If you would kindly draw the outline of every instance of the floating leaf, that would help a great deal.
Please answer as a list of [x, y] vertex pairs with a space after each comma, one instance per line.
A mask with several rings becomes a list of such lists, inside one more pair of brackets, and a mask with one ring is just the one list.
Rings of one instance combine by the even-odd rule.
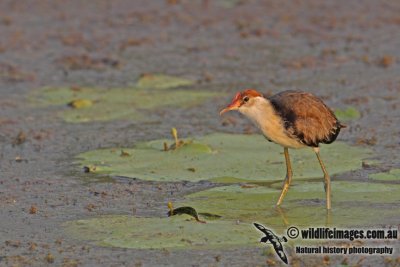
[[[102, 149], [86, 152], [77, 156], [82, 166], [89, 165], [103, 166], [100, 173], [106, 173], [111, 175], [137, 178], [145, 180], [170, 181], [188, 180], [192, 181], [207, 180], [224, 183], [234, 183], [244, 181], [266, 182], [271, 181], [281, 181], [285, 175], [285, 165], [281, 147], [266, 141], [262, 136], [254, 135], [212, 134], [207, 136], [194, 139], [177, 149], [165, 152], [165, 143], [170, 143], [170, 140], [157, 140], [148, 142], [138, 143], [135, 148], [123, 148], [127, 153], [134, 154], [136, 158], [121, 158], [116, 151], [120, 149]], [[368, 157], [371, 153], [369, 149], [362, 147], [353, 147], [341, 142], [335, 142], [334, 144], [321, 146], [321, 154], [331, 175], [361, 168], [362, 159]], [[310, 148], [300, 150], [290, 150], [295, 179], [321, 178], [323, 176], [314, 152]]]
[[154, 249], [161, 248], [178, 248], [191, 249], [219, 247], [224, 249], [236, 246], [241, 246], [245, 244], [254, 246], [260, 243], [258, 239], [259, 234], [255, 233], [254, 228], [248, 224], [238, 224], [234, 221], [213, 220], [205, 224], [188, 221], [189, 215], [176, 216], [165, 218], [138, 218], [124, 215], [118, 216], [105, 216], [98, 218], [84, 220], [72, 221], [65, 224], [68, 234], [80, 239], [89, 240], [98, 245], [126, 248]]
[[127, 248], [174, 248], [197, 249], [228, 248], [238, 246], [256, 246], [259, 242], [259, 235], [252, 225], [253, 222], [258, 222], [273, 230], [276, 234], [280, 235], [290, 226], [294, 225], [302, 229], [327, 225], [337, 227], [366, 227], [382, 223], [397, 224], [400, 208], [395, 208], [399, 203], [400, 185], [394, 185], [371, 183], [339, 181], [332, 182], [333, 196], [332, 202], [333, 208], [331, 215], [325, 211], [323, 186], [321, 182], [295, 182], [290, 189], [281, 208], [275, 208], [275, 203], [280, 191], [277, 184], [268, 187], [262, 186], [251, 188], [241, 188], [239, 184], [214, 188], [188, 195], [185, 199], [177, 203], [189, 207], [195, 207], [199, 214], [217, 214], [214, 220], [208, 220], [206, 224], [194, 223], [188, 219], [193, 218], [187, 214], [165, 218], [139, 218], [123, 215], [109, 216], [68, 222], [64, 225], [68, 234], [80, 239], [92, 241], [97, 245]]
[[193, 81], [186, 79], [160, 74], [142, 74], [142, 75], [137, 82], [136, 87], [142, 89], [162, 89], [193, 85], [194, 83]]
[[[202, 90], [150, 90], [142, 88], [114, 88], [110, 89], [98, 88], [90, 88], [84, 87], [74, 91], [74, 88], [63, 87], [61, 88], [43, 88], [35, 92], [32, 97], [32, 101], [37, 105], [42, 106], [47, 106], [52, 105], [61, 107], [68, 104], [76, 108], [71, 109], [60, 109], [59, 115], [67, 122], [77, 122], [104, 121], [116, 119], [128, 119], [138, 121], [148, 119], [148, 111], [162, 108], [171, 107], [186, 108], [203, 103], [207, 99], [221, 94]], [[95, 101], [96, 105], [92, 105]]]
[[[197, 210], [201, 211], [205, 210], [211, 213], [220, 215], [224, 220], [233, 219], [251, 223], [255, 221], [267, 221], [271, 227], [282, 228], [285, 223], [298, 226], [321, 225], [326, 224], [325, 194], [322, 182], [314, 182], [298, 181], [294, 180], [293, 184], [289, 189], [282, 205], [283, 214], [276, 209], [275, 205], [281, 190], [282, 182], [275, 183], [270, 186], [261, 186], [250, 188], [243, 188], [239, 185], [233, 185], [218, 187], [187, 195], [184, 200], [176, 202], [183, 206], [195, 206]], [[375, 224], [381, 221], [388, 222], [395, 219], [395, 215], [400, 213], [400, 208], [393, 209], [393, 205], [386, 206], [382, 204], [395, 203], [400, 203], [400, 185], [359, 182], [335, 181], [332, 184], [332, 225], [339, 226], [346, 226]], [[380, 208], [371, 208], [375, 205]]]
[[386, 181], [400, 181], [400, 169], [393, 169], [388, 172], [377, 173], [369, 175], [370, 177], [371, 178], [375, 180]]
[[338, 119], [342, 121], [347, 121], [360, 118], [360, 113], [356, 108], [352, 107], [349, 107], [345, 109], [339, 109], [335, 110], [335, 114]]
[[217, 0], [219, 1], [215, 1], [217, 5], [219, 5], [224, 8], [232, 8], [240, 4], [241, 1], [239, 0]]

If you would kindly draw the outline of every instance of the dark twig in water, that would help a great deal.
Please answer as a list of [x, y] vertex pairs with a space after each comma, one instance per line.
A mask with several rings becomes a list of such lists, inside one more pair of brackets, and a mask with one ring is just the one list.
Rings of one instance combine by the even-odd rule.
[[200, 220], [197, 211], [193, 208], [188, 206], [176, 208], [177, 209], [173, 209], [172, 203], [170, 201], [168, 204], [169, 209], [170, 209], [167, 214], [170, 218], [170, 216], [186, 214], [190, 216], [194, 217], [197, 222], [206, 223], [205, 221]]

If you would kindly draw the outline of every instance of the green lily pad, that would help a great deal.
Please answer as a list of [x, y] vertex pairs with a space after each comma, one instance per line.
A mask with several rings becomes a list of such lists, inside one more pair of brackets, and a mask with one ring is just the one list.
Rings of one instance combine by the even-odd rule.
[[194, 82], [190, 80], [177, 77], [160, 74], [143, 74], [139, 79], [136, 84], [136, 87], [142, 89], [164, 89], [183, 86], [189, 86], [194, 84]]
[[338, 119], [342, 121], [349, 121], [351, 120], [360, 118], [360, 113], [356, 108], [352, 107], [348, 107], [344, 109], [339, 109], [335, 110], [335, 114]]
[[375, 180], [388, 181], [400, 181], [400, 169], [393, 169], [388, 172], [377, 173], [369, 175], [370, 177], [371, 178]]
[[[48, 87], [42, 88], [34, 92], [31, 98], [34, 104], [38, 106], [60, 106], [59, 114], [66, 122], [73, 122], [104, 121], [116, 119], [128, 119], [137, 121], [148, 119], [148, 111], [160, 108], [173, 107], [186, 108], [203, 103], [207, 99], [220, 95], [219, 93], [202, 90], [195, 90], [173, 89], [182, 86], [192, 85], [193, 82], [183, 79], [162, 75], [152, 75], [148, 74], [140, 78], [136, 86], [132, 88], [110, 88], [112, 89], [86, 87], [78, 88], [72, 88], [64, 87], [58, 88]], [[70, 108], [71, 104], [83, 99], [88, 103], [91, 103], [84, 108]]]
[[183, 215], [164, 218], [140, 218], [122, 215], [115, 216], [106, 216], [85, 220], [72, 221], [65, 224], [66, 230], [68, 234], [80, 239], [89, 240], [94, 242], [98, 245], [126, 248], [138, 248], [142, 249], [159, 248], [203, 248], [220, 247], [224, 248], [246, 244], [251, 244], [255, 245], [259, 243], [258, 235], [250, 224], [238, 224], [234, 221], [213, 220], [206, 223], [201, 223], [191, 220], [189, 216]]
[[[290, 189], [281, 209], [274, 208], [274, 204], [280, 192], [275, 185], [271, 187], [260, 186], [251, 188], [243, 188], [239, 185], [231, 185], [214, 188], [188, 195], [185, 199], [174, 204], [183, 205], [189, 205], [199, 211], [200, 219], [205, 219], [207, 223], [199, 223], [187, 215], [177, 215], [166, 218], [140, 218], [122, 215], [106, 216], [68, 222], [64, 225], [69, 236], [93, 242], [97, 245], [127, 248], [139, 248], [143, 249], [156, 248], [174, 248], [195, 249], [228, 248], [236, 246], [254, 246], [258, 244], [261, 234], [252, 226], [253, 222], [261, 223], [279, 235], [285, 234], [286, 229], [293, 225], [301, 229], [305, 229], [309, 227], [330, 226], [346, 228], [354, 226], [368, 227], [390, 222], [398, 223], [399, 210], [399, 201], [400, 185], [338, 181], [332, 183], [333, 195], [333, 210], [328, 217], [323, 200], [324, 196], [322, 183], [300, 181], [294, 184]], [[202, 213], [219, 215], [211, 220], [201, 216]]]
[[220, 0], [216, 1], [217, 4], [224, 8], [232, 8], [236, 6], [240, 3], [240, 0]]
[[[282, 183], [276, 183], [269, 187], [261, 186], [249, 188], [238, 185], [233, 185], [218, 187], [188, 195], [183, 201], [174, 204], [178, 206], [182, 205], [195, 207], [200, 212], [204, 211], [220, 215], [222, 219], [234, 219], [247, 222], [262, 221], [275, 228], [280, 229], [287, 224], [299, 226], [320, 225], [326, 225], [325, 194], [322, 182], [307, 182], [294, 180], [282, 204], [282, 214], [274, 207], [280, 194]], [[372, 205], [381, 205], [385, 203], [400, 203], [400, 185], [339, 181], [334, 181], [332, 185], [332, 225], [339, 226], [346, 226], [375, 224], [388, 221], [390, 217], [395, 218], [400, 214], [400, 208], [393, 209], [393, 206], [387, 207], [371, 208]]]
[[[94, 165], [98, 167], [98, 173], [105, 173], [115, 176], [123, 176], [146, 180], [169, 181], [176, 181], [187, 180], [192, 181], [207, 180], [224, 183], [233, 183], [243, 181], [254, 181], [258, 182], [283, 180], [286, 170], [284, 161], [283, 150], [280, 146], [268, 142], [260, 135], [238, 135], [217, 133], [195, 139], [183, 146], [173, 151], [163, 151], [164, 143], [171, 143], [171, 140], [158, 140], [136, 144], [135, 148], [122, 148], [132, 157], [120, 157], [121, 148], [102, 149], [86, 152], [77, 156], [82, 166]], [[331, 175], [361, 168], [362, 160], [372, 154], [368, 148], [350, 146], [342, 142], [336, 142], [331, 145], [322, 146], [321, 153]], [[322, 172], [314, 152], [310, 149], [290, 150], [295, 179], [322, 178]]]

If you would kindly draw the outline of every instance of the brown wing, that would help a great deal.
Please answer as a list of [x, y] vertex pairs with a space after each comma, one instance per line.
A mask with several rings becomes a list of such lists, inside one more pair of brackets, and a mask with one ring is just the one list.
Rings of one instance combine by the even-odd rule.
[[309, 93], [298, 91], [284, 91], [272, 96], [269, 99], [275, 110], [284, 120], [284, 125], [288, 133], [299, 140], [301, 142], [309, 146], [317, 147], [319, 143], [324, 143], [328, 144], [333, 142], [339, 134], [341, 128], [346, 127], [340, 123], [332, 111], [317, 97]]

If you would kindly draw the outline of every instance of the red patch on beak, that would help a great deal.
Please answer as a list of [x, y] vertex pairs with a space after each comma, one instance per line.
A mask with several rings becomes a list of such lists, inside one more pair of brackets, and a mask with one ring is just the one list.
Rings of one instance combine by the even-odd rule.
[[234, 110], [240, 107], [241, 103], [242, 96], [240, 92], [237, 92], [235, 96], [232, 101], [227, 107], [222, 110], [221, 109], [220, 115], [221, 115], [226, 112], [232, 110]]

